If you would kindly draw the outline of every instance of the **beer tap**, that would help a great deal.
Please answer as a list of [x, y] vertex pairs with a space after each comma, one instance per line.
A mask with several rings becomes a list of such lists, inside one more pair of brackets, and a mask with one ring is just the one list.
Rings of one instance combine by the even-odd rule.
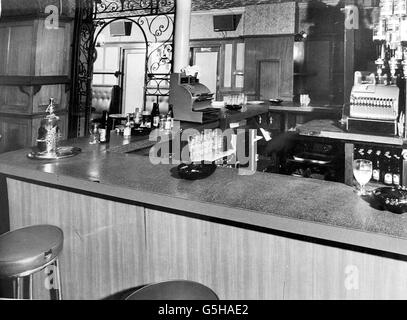
[[401, 64], [403, 71], [403, 77], [406, 78], [407, 76], [407, 48], [404, 48], [403, 51], [403, 59], [401, 63]]
[[375, 62], [375, 63], [377, 67], [378, 83], [382, 83], [383, 81], [383, 73], [385, 61], [385, 46], [383, 42], [380, 46], [381, 47], [380, 51], [380, 55], [379, 57]]

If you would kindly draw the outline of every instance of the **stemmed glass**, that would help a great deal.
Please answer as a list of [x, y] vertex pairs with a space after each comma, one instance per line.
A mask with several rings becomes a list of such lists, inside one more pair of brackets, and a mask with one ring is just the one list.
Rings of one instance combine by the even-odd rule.
[[356, 179], [360, 186], [360, 191], [358, 191], [358, 194], [362, 196], [368, 195], [368, 194], [365, 187], [369, 182], [371, 180], [373, 172], [373, 165], [371, 161], [359, 159], [353, 162], [353, 171], [355, 179]]

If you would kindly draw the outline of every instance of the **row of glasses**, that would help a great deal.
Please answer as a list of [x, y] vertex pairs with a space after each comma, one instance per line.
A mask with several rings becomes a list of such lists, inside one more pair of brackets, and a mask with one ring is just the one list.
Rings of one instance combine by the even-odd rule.
[[237, 95], [232, 95], [224, 96], [223, 101], [224, 101], [226, 105], [234, 106], [235, 105], [246, 105], [248, 101], [248, 98], [246, 94], [242, 93]]

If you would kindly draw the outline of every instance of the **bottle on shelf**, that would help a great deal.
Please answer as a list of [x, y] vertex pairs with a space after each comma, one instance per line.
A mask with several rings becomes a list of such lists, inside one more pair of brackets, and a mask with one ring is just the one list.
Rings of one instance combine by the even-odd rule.
[[371, 148], [369, 148], [366, 153], [365, 159], [372, 162], [373, 164], [374, 160], [374, 156], [373, 149]]
[[99, 129], [100, 143], [109, 143], [110, 141], [111, 132], [112, 128], [112, 122], [107, 111], [103, 111], [103, 114], [101, 119], [101, 123]]
[[380, 182], [381, 180], [381, 156], [382, 152], [381, 150], [377, 150], [374, 156], [373, 167], [373, 180], [376, 182]]
[[152, 128], [155, 129], [159, 128], [160, 126], [160, 116], [159, 105], [158, 103], [154, 103], [151, 115], [152, 119]]
[[384, 156], [384, 167], [383, 180], [384, 184], [388, 185], [392, 185], [393, 183], [392, 161], [391, 153], [390, 151], [387, 151]]
[[401, 184], [401, 178], [400, 161], [401, 159], [396, 153], [393, 157], [393, 166], [392, 164], [393, 170], [393, 184], [396, 186], [400, 186]]

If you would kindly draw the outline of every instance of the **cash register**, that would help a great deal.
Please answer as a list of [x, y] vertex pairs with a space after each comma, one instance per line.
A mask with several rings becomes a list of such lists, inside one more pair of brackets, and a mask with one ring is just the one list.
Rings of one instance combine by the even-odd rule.
[[202, 124], [212, 122], [219, 120], [220, 116], [219, 110], [212, 108], [212, 102], [214, 94], [203, 84], [199, 80], [196, 76], [188, 76], [183, 73], [173, 73], [171, 76], [171, 86], [169, 103], [173, 105], [174, 117], [175, 120]]
[[399, 105], [400, 89], [395, 85], [376, 84], [376, 79], [374, 74], [359, 72], [355, 72], [355, 82], [352, 90], [349, 108], [349, 115], [347, 121], [347, 131], [355, 133], [362, 133], [387, 136], [398, 136]]

